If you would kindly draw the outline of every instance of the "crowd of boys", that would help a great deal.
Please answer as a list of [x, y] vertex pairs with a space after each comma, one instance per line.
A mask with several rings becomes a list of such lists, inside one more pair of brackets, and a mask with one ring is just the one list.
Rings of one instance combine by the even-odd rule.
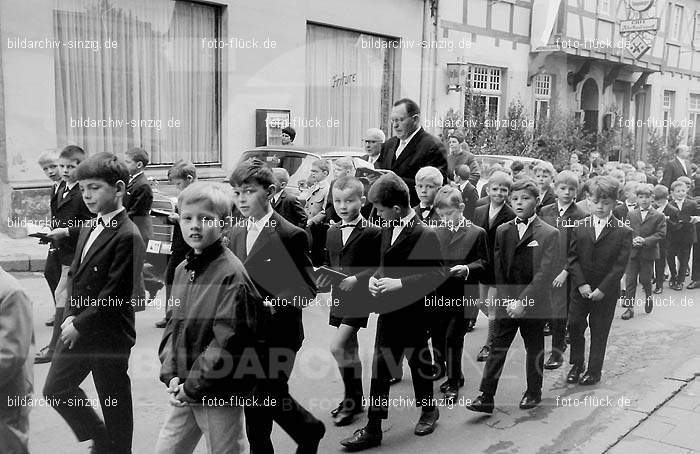
[[[312, 164], [306, 188], [298, 197], [287, 190], [288, 173], [251, 158], [235, 168], [227, 184], [197, 181], [196, 168], [190, 162], [176, 162], [167, 175], [179, 192], [177, 212], [169, 217], [174, 226], [172, 255], [165, 277], [167, 308], [160, 351], [161, 376], [172, 406], [157, 440], [157, 453], [192, 452], [203, 437], [210, 452], [274, 453], [270, 437], [274, 421], [298, 444], [297, 453], [316, 453], [326, 426], [291, 396], [288, 382], [304, 338], [302, 311], [323, 291], [333, 294], [328, 323], [337, 329], [330, 347], [344, 385], [341, 401], [330, 415], [335, 426], [350, 426], [367, 406], [367, 423], [339, 443], [353, 452], [382, 444], [382, 421], [388, 417], [390, 386], [401, 378], [404, 357], [410, 367], [416, 405], [422, 408], [413, 432], [420, 437], [434, 432], [440, 415], [432, 383], [445, 378], [438, 391], [453, 403], [465, 383], [461, 362], [465, 335], [473, 330], [480, 310], [488, 318], [488, 335], [476, 360], [485, 362], [479, 396], [468, 403], [467, 409], [490, 414], [508, 350], [519, 331], [525, 346], [526, 387], [518, 407], [524, 410], [536, 407], [542, 399], [543, 370], [561, 368], [570, 343], [568, 384], [593, 385], [601, 380], [608, 335], [620, 296], [626, 321], [635, 315], [637, 281], [642, 284], [646, 314], [654, 308], [652, 293], [662, 293], [666, 261], [670, 274], [670, 289], [682, 289], [700, 215], [688, 193], [692, 181], [682, 176], [666, 186], [646, 184], [647, 175], [626, 164], [597, 164], [595, 177], [576, 161], [559, 173], [548, 163], [481, 169], [481, 199], [467, 164], [454, 163], [446, 177], [437, 167], [424, 166], [415, 174], [416, 205], [404, 180], [388, 171], [372, 183], [356, 177], [352, 159], [342, 158], [331, 163], [321, 159]], [[36, 356], [36, 363], [51, 362], [43, 393], [81, 441], [92, 440], [92, 453], [131, 453], [133, 414], [128, 362], [135, 341], [134, 310], [143, 294], [143, 268], [150, 227], [151, 188], [143, 173], [149, 155], [142, 149], [128, 150], [125, 161], [109, 152], [87, 156], [78, 146], [68, 146], [57, 155], [43, 155], [39, 163], [54, 183], [51, 198], [52, 228], [44, 240], [50, 244], [45, 275], [56, 304], [51, 343]], [[368, 396], [363, 382], [357, 335], [372, 313], [378, 313]], [[88, 400], [80, 385], [91, 372], [102, 404], [102, 418], [89, 406], [69, 403]], [[7, 306], [26, 313], [22, 296], [7, 283]], [[545, 336], [553, 336], [549, 357], [545, 360]], [[584, 333], [590, 326], [590, 346], [587, 363]]]

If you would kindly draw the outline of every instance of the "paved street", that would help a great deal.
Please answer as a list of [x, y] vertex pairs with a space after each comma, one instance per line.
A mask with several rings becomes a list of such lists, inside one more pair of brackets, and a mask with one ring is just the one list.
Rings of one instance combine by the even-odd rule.
[[[458, 405], [453, 408], [440, 408], [441, 415], [436, 433], [420, 438], [412, 434], [419, 413], [416, 408], [401, 406], [390, 409], [390, 418], [384, 427], [384, 441], [377, 453], [429, 453], [482, 452], [492, 454], [521, 452], [526, 453], [603, 452], [685, 384], [680, 377], [690, 361], [700, 356], [700, 290], [676, 292], [665, 289], [661, 303], [667, 307], [658, 307], [648, 316], [640, 307], [632, 321], [619, 320], [620, 308], [613, 325], [601, 384], [591, 387], [567, 385], [564, 380], [569, 367], [545, 372], [542, 406], [530, 411], [518, 410], [517, 404], [524, 389], [524, 351], [521, 338], [516, 339], [507, 362], [496, 398], [497, 409], [492, 417], [472, 413]], [[363, 418], [346, 428], [333, 428], [328, 412], [339, 402], [343, 385], [327, 347], [334, 330], [327, 323], [327, 308], [309, 308], [304, 316], [307, 338], [298, 358], [291, 384], [292, 394], [326, 423], [328, 431], [318, 452], [327, 453], [341, 452], [338, 441], [365, 423]], [[134, 399], [135, 421], [134, 454], [151, 453], [168, 408], [164, 387], [158, 380], [159, 365], [156, 353], [162, 331], [152, 326], [161, 317], [163, 309], [151, 308], [137, 315], [137, 344], [132, 352], [130, 372]], [[697, 382], [683, 390], [687, 398], [681, 399], [686, 425], [672, 426], [669, 420], [681, 410], [663, 407], [610, 452], [650, 452], [638, 446], [666, 446], [666, 452], [691, 452], [699, 446], [696, 429], [700, 426], [700, 406], [689, 404], [688, 396], [697, 396]], [[38, 406], [31, 413], [31, 452], [41, 454], [58, 452], [68, 454], [88, 452], [87, 444], [80, 445], [55, 410]], [[15, 273], [34, 302], [36, 348], [47, 345], [51, 330], [43, 324], [52, 311], [47, 287], [41, 273]], [[466, 335], [463, 363], [467, 384], [462, 390], [463, 399], [476, 397], [483, 364], [473, 361], [486, 336], [486, 319], [479, 318], [475, 332]], [[371, 349], [377, 320], [373, 317], [368, 328], [361, 331], [361, 353], [365, 367], [365, 387], [367, 391]], [[293, 453], [293, 441], [275, 427], [274, 440], [278, 453]], [[405, 380], [392, 389], [392, 397], [412, 398], [409, 370], [405, 364]], [[39, 398], [49, 365], [35, 366], [35, 387]], [[673, 430], [681, 431], [680, 435], [668, 438], [664, 444], [650, 445], [644, 437], [666, 438]], [[97, 398], [89, 378], [84, 384], [89, 396]], [[201, 445], [197, 452], [205, 452]]]

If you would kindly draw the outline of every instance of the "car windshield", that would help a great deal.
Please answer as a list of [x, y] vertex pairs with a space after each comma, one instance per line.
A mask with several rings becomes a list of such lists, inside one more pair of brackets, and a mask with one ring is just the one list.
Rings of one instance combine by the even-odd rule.
[[306, 180], [309, 174], [312, 162], [317, 159], [315, 156], [302, 154], [293, 152], [264, 150], [252, 150], [244, 153], [242, 157], [241, 161], [251, 158], [256, 158], [265, 162], [271, 167], [280, 167], [286, 169], [290, 176], [287, 187], [297, 188], [299, 185], [299, 181]]

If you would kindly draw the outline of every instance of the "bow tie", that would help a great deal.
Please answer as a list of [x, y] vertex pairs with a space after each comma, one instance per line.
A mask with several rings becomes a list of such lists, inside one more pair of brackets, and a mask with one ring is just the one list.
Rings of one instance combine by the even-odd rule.
[[528, 224], [528, 220], [523, 219], [519, 218], [516, 218], [516, 227], [519, 224], [527, 225]]
[[357, 225], [355, 224], [343, 224], [339, 226], [340, 229], [347, 228], [353, 228]]

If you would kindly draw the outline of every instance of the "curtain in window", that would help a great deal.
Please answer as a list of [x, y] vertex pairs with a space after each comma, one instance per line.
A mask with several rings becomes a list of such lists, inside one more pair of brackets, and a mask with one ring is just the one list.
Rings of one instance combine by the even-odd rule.
[[[306, 116], [303, 120], [310, 123], [299, 123], [305, 132], [305, 144], [315, 146], [350, 146], [361, 147], [364, 133], [370, 127], [380, 128], [387, 132], [388, 117], [393, 96], [393, 51], [387, 47], [388, 39], [319, 25], [308, 24], [306, 43]], [[320, 124], [314, 122], [319, 119]]]
[[[201, 163], [220, 161], [220, 145], [217, 62], [218, 55], [215, 49], [209, 49], [205, 40], [217, 38], [217, 10], [213, 7], [194, 3], [166, 0], [137, 1], [133, 0], [56, 0], [54, 14], [54, 39], [62, 44], [55, 50], [56, 105], [58, 138], [61, 144], [74, 143], [84, 147], [90, 153], [105, 151], [121, 154], [131, 147], [138, 146], [148, 150], [152, 163], [168, 164], [182, 158]], [[115, 47], [106, 47], [106, 42], [115, 43]]]

